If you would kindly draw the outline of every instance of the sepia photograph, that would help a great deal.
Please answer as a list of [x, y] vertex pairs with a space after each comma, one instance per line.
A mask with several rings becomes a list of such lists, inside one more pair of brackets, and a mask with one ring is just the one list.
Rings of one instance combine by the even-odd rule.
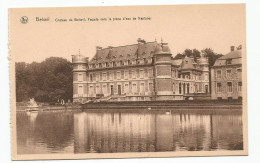
[[119, 158], [200, 156], [234, 156], [248, 155], [247, 95], [246, 12], [244, 4], [196, 4], [190, 5], [121, 6], [113, 7], [75, 7], [9, 8], [9, 45], [11, 98], [12, 160], [67, 159]]

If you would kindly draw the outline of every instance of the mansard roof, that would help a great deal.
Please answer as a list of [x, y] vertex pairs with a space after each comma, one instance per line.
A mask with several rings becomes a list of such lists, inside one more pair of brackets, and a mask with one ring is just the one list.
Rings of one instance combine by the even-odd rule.
[[95, 56], [91, 59], [90, 63], [101, 63], [108, 62], [119, 61], [124, 60], [122, 61], [140, 59], [145, 58], [149, 58], [153, 56], [155, 52], [155, 49], [158, 44], [156, 41], [154, 42], [147, 42], [129, 45], [115, 47], [111, 47], [100, 49], [102, 48], [97, 49]]
[[[223, 56], [216, 60], [216, 61], [214, 65], [214, 66], [218, 66], [233, 65], [242, 64], [242, 50], [237, 50], [230, 52], [227, 54]], [[230, 61], [228, 64], [227, 60], [231, 60]]]

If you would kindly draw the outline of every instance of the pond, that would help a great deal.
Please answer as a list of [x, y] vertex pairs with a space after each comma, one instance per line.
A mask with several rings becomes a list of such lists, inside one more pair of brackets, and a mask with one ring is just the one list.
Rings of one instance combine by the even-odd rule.
[[29, 112], [17, 111], [17, 154], [35, 154], [58, 153], [88, 153], [92, 152], [103, 153], [128, 152], [152, 152], [175, 151], [201, 151], [224, 150], [243, 150], [242, 114], [242, 110], [236, 109], [223, 109], [219, 108], [215, 110], [198, 109], [162, 110], [96, 110], [79, 111], [71, 110]]

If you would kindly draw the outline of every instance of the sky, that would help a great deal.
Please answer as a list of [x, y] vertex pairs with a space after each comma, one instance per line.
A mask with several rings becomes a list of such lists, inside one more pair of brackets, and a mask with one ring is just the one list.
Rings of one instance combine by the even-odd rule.
[[[136, 44], [139, 37], [149, 42], [154, 41], [156, 38], [159, 43], [163, 38], [163, 42], [167, 42], [174, 57], [177, 53], [181, 53], [187, 48], [201, 50], [205, 48], [210, 48], [219, 53], [225, 54], [229, 52], [232, 45], [237, 46], [241, 44], [245, 49], [246, 35], [245, 5], [239, 4], [226, 4], [224, 5], [186, 5], [164, 6], [143, 6], [121, 7], [89, 7], [59, 8], [41, 8], [19, 9], [10, 9], [9, 14], [9, 43], [11, 58], [18, 62], [25, 62], [30, 63], [34, 61], [39, 62], [43, 61], [47, 58], [52, 56], [65, 58], [71, 61], [71, 55], [80, 54], [90, 58], [94, 56], [96, 51], [96, 46], [100, 46], [104, 48], [111, 46], [118, 46]], [[107, 21], [88, 21], [88, 18], [119, 18], [123, 19], [125, 17], [131, 18], [136, 17], [150, 17], [152, 20], [135, 20]], [[65, 19], [69, 20], [69, 18], [85, 18], [87, 21], [60, 22], [56, 22], [55, 19]], [[28, 23], [22, 24], [20, 20], [22, 16], [28, 17]], [[36, 17], [43, 18], [49, 18], [49, 21], [36, 21]]]

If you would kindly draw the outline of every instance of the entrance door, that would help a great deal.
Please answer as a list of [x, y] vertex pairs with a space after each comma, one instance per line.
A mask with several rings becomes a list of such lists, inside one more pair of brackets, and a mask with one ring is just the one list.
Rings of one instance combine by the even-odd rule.
[[113, 85], [111, 85], [111, 92], [110, 90], [112, 96], [113, 94], [114, 96], [114, 92]]
[[121, 95], [121, 85], [118, 85], [118, 95]]

